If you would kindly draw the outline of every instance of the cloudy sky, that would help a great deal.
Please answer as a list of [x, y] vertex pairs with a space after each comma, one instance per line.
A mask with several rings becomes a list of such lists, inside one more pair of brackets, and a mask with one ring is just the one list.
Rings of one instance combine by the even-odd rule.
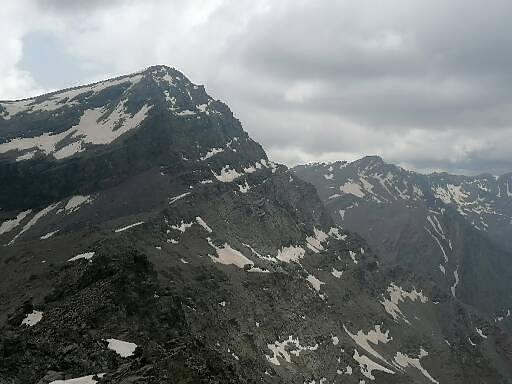
[[512, 27], [509, 20], [512, 10], [511, 0], [278, 0], [108, 0], [3, 0], [0, 15], [0, 99], [14, 99], [136, 71], [155, 64], [166, 64], [181, 70], [195, 83], [204, 84], [211, 95], [228, 103], [249, 133], [263, 145], [273, 160], [291, 165], [308, 161], [352, 160], [368, 154], [378, 154], [388, 161], [421, 171], [444, 170], [460, 173], [490, 172], [497, 174], [512, 171]]

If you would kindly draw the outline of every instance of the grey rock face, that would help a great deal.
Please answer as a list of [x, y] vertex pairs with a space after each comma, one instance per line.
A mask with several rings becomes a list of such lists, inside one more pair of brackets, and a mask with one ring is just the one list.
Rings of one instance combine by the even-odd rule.
[[512, 233], [512, 174], [507, 174], [496, 178], [490, 175], [471, 177], [436, 173], [428, 175], [418, 174], [384, 162], [379, 157], [366, 157], [352, 163], [337, 162], [330, 164], [314, 164], [296, 167], [294, 171], [300, 177], [314, 184], [325, 205], [335, 222], [347, 229], [360, 233], [379, 254], [388, 265], [400, 265], [433, 280], [447, 292], [464, 302], [473, 306], [493, 320], [510, 320], [509, 310], [512, 306], [512, 249], [510, 241]]
[[[268, 160], [262, 148], [249, 137], [227, 107], [169, 67], [153, 67], [141, 73], [74, 90], [73, 96], [60, 92], [18, 105], [2, 101], [0, 207], [0, 383], [47, 383], [85, 377], [86, 383], [362, 383], [417, 383], [448, 382], [453, 383], [502, 382], [510, 373], [510, 339], [506, 330], [458, 301], [428, 279], [416, 276], [401, 268], [388, 269], [361, 237], [338, 227], [325, 209], [313, 186], [299, 179], [293, 172]], [[73, 127], [96, 108], [105, 113], [76, 135]], [[41, 143], [42, 137], [53, 136], [67, 132], [54, 148]], [[129, 122], [146, 105], [144, 117], [137, 125]], [[110, 142], [98, 143], [99, 137], [116, 137]], [[37, 119], [46, 121], [44, 127], [30, 124]]]

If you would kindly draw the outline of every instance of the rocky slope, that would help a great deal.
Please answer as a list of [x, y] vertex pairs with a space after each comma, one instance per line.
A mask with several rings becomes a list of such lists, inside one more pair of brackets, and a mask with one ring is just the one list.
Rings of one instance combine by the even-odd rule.
[[352, 163], [340, 162], [299, 166], [294, 169], [297, 175], [315, 185], [326, 207], [337, 224], [361, 234], [382, 257], [387, 264], [394, 265], [398, 264], [432, 279], [455, 297], [473, 306], [497, 321], [509, 320], [512, 307], [512, 248], [510, 241], [512, 237], [512, 173], [496, 178], [490, 175], [471, 177], [436, 173], [428, 175], [418, 174], [384, 162], [379, 157], [366, 157]]
[[158, 65], [133, 75], [23, 101], [0, 103], [0, 243], [0, 383], [298, 383], [438, 383], [502, 383], [511, 377], [512, 345], [506, 330], [452, 297], [428, 279], [417, 277], [402, 269], [387, 269], [362, 238], [337, 227], [325, 209], [313, 186], [300, 180], [291, 171], [268, 160], [262, 148], [247, 135], [229, 109], [174, 69]]

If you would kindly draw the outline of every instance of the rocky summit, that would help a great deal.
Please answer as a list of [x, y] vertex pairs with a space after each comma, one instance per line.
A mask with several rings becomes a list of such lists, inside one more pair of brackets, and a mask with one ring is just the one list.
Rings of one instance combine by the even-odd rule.
[[[421, 180], [394, 188], [389, 179], [356, 178], [364, 167], [342, 164], [290, 170], [269, 160], [261, 146], [251, 139], [225, 104], [213, 98], [174, 68], [155, 66], [134, 74], [24, 100], [0, 101], [0, 384], [195, 383], [508, 383], [512, 375], [512, 339], [509, 326], [510, 290], [506, 265], [508, 236], [500, 223], [508, 203], [508, 179], [479, 179], [491, 195], [498, 184], [501, 199], [483, 194], [469, 202], [479, 188], [477, 181], [471, 191], [447, 175], [436, 175], [437, 188], [426, 190], [428, 180], [401, 170], [402, 180]], [[409, 258], [385, 244], [409, 214], [421, 228], [406, 239], [412, 243], [430, 240], [423, 254], [409, 253]], [[368, 223], [356, 218], [356, 206], [369, 212], [369, 220], [389, 222], [387, 239], [376, 224], [365, 232]], [[482, 289], [481, 278], [494, 280], [491, 291]], [[430, 269], [434, 261], [445, 271]], [[366, 159], [367, 167], [379, 161]], [[458, 249], [469, 238], [473, 243]], [[330, 202], [336, 201], [337, 217]], [[420, 224], [420, 212], [428, 218]]]

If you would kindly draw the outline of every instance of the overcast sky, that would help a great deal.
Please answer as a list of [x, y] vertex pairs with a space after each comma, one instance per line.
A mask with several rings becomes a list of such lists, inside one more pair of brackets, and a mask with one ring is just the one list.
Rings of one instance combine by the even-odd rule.
[[48, 91], [136, 71], [155, 64], [165, 64], [181, 70], [195, 83], [204, 84], [209, 94], [226, 102], [253, 138], [260, 142], [273, 160], [290, 165], [311, 161], [352, 160], [368, 154], [378, 154], [388, 161], [419, 171], [444, 170], [460, 173], [490, 172], [496, 174], [512, 171], [512, 22], [512, 2], [508, 0], [267, 0], [150, 0], [140, 1], [118, 0], [3, 0], [0, 12], [0, 99], [21, 98]]

